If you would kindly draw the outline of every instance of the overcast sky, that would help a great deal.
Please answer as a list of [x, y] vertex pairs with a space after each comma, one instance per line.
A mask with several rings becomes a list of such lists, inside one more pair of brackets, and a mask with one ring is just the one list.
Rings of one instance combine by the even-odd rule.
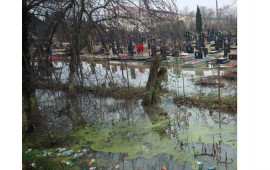
[[[186, 6], [188, 6], [190, 11], [192, 10], [196, 11], [197, 5], [202, 6], [210, 7], [211, 8], [215, 9], [216, 7], [216, 0], [177, 0], [177, 3], [179, 10], [184, 10], [182, 9]], [[218, 8], [220, 8], [226, 5], [232, 5], [234, 2], [233, 8], [236, 8], [237, 4], [236, 0], [217, 0], [218, 2]]]

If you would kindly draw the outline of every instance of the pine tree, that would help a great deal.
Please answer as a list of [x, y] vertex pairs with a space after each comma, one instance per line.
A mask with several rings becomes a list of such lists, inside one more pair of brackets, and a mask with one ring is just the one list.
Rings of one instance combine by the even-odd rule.
[[197, 4], [196, 20], [196, 32], [200, 33], [202, 30], [202, 20], [200, 10]]

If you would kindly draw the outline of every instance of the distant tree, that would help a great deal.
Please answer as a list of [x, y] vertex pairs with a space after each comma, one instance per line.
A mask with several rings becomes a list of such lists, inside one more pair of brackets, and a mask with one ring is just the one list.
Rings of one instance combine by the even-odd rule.
[[202, 31], [202, 19], [200, 11], [200, 9], [197, 5], [196, 19], [196, 32], [198, 32], [198, 33]]

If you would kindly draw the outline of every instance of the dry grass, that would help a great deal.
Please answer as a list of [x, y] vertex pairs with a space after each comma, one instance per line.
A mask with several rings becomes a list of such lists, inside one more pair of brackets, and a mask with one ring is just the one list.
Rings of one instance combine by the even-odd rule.
[[229, 96], [221, 97], [221, 102], [219, 103], [217, 94], [215, 95], [209, 94], [211, 95], [203, 96], [187, 96], [184, 98], [183, 96], [177, 97], [176, 97], [173, 99], [175, 104], [180, 105], [187, 105], [191, 107], [193, 106], [200, 107], [211, 110], [220, 110], [226, 112], [233, 113], [237, 113], [237, 96]]

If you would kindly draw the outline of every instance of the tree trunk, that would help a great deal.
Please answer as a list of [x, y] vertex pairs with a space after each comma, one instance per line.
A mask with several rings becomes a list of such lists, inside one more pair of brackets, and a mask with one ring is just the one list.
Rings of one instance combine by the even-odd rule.
[[23, 0], [22, 5], [22, 96], [23, 100], [22, 101], [22, 109], [23, 107], [22, 114], [23, 122], [22, 126], [23, 134], [27, 132], [32, 129], [33, 126], [31, 118], [31, 103], [32, 87], [30, 65], [30, 60], [29, 45], [28, 40], [29, 32], [28, 34], [29, 28], [30, 19], [29, 16], [29, 10], [27, 6], [27, 0]]
[[152, 97], [152, 103], [156, 103], [157, 96], [159, 92], [161, 89], [161, 83], [165, 74], [167, 73], [167, 68], [161, 68], [158, 73], [157, 76], [156, 82], [155, 89], [153, 92]]
[[152, 65], [150, 69], [150, 72], [147, 84], [146, 86], [146, 90], [145, 95], [144, 95], [142, 104], [144, 105], [148, 105], [156, 103], [156, 98], [159, 91], [161, 87], [161, 83], [164, 75], [165, 75], [167, 71], [168, 70], [163, 68], [158, 71], [160, 66], [161, 60], [161, 58], [160, 57], [156, 55]]

